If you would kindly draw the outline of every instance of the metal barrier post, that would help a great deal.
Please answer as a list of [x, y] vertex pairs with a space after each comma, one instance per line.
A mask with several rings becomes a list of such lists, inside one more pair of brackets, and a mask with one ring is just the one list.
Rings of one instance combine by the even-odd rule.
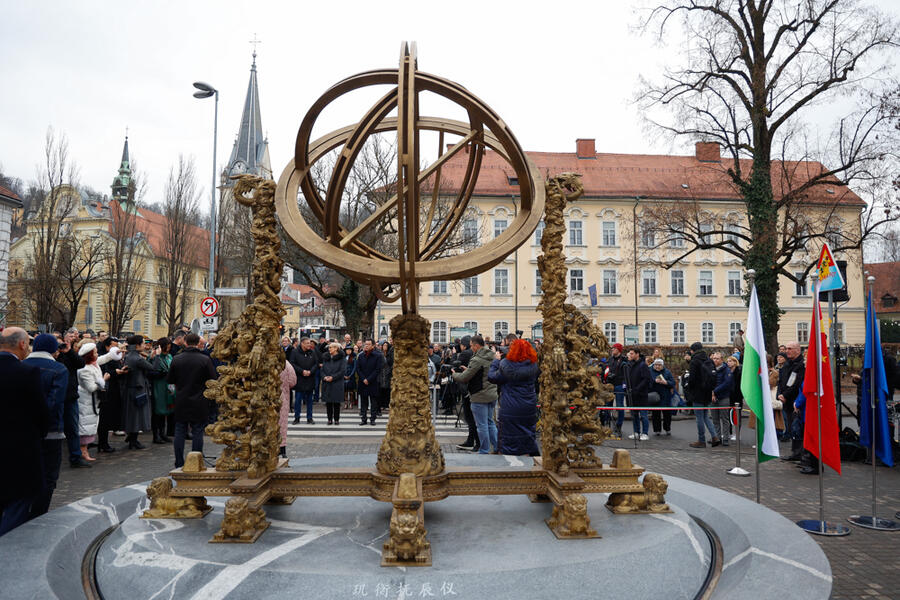
[[733, 408], [737, 423], [735, 424], [736, 440], [736, 466], [726, 472], [731, 475], [744, 477], [750, 475], [750, 472], [742, 468], [740, 463], [741, 457], [741, 422], [740, 403], [734, 403]]

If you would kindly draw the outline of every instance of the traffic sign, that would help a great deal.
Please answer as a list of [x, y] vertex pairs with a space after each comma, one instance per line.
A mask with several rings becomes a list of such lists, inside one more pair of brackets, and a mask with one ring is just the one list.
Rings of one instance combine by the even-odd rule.
[[201, 300], [201, 313], [206, 317], [212, 317], [218, 312], [219, 304], [217, 299], [213, 297], [206, 297]]
[[218, 317], [202, 317], [200, 320], [200, 331], [218, 331]]

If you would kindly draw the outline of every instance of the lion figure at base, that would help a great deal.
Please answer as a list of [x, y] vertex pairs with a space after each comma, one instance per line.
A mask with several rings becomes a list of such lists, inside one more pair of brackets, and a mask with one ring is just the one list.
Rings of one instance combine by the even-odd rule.
[[231, 498], [226, 502], [223, 520], [220, 531], [215, 534], [213, 539], [217, 541], [230, 540], [245, 541], [253, 539], [258, 531], [265, 529], [268, 525], [264, 518], [264, 512], [260, 509], [252, 509], [247, 498]]
[[651, 473], [644, 476], [643, 483], [644, 490], [640, 492], [626, 493], [615, 493], [611, 494], [606, 506], [615, 513], [633, 513], [637, 512], [646, 513], [671, 512], [670, 508], [665, 502], [665, 494], [668, 488], [667, 482], [659, 474]]
[[212, 509], [203, 497], [175, 497], [171, 496], [173, 488], [172, 481], [167, 477], [159, 477], [152, 480], [147, 489], [147, 496], [150, 501], [150, 507], [143, 512], [142, 518], [201, 518]]
[[560, 537], [593, 537], [598, 532], [590, 527], [590, 519], [587, 513], [587, 498], [582, 494], [569, 494], [564, 499], [562, 506], [554, 506], [551, 518], [548, 520], [548, 524]]
[[416, 562], [426, 562], [428, 558], [428, 551], [431, 545], [426, 539], [426, 530], [418, 515], [418, 511], [400, 510], [395, 509], [390, 519], [390, 539], [383, 544], [384, 558], [389, 561]]

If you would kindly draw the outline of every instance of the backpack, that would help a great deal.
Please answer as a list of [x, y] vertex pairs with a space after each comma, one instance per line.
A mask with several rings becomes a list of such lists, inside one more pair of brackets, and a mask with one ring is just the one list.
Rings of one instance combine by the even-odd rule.
[[469, 380], [467, 388], [470, 395], [482, 391], [484, 388], [484, 367], [482, 366], [477, 369], [473, 378]]
[[706, 358], [701, 365], [701, 387], [704, 393], [711, 393], [716, 386], [717, 379], [715, 366], [711, 359]]

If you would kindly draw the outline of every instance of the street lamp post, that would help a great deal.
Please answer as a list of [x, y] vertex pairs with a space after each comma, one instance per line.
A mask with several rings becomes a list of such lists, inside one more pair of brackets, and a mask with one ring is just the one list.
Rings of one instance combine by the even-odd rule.
[[213, 149], [211, 194], [210, 217], [210, 247], [209, 270], [208, 294], [213, 297], [215, 290], [215, 262], [217, 214], [216, 213], [216, 167], [217, 133], [218, 90], [206, 83], [202, 82], [194, 82], [193, 85], [198, 91], [194, 92], [193, 97], [202, 99], [214, 96], [215, 100], [214, 119], [214, 132]]

